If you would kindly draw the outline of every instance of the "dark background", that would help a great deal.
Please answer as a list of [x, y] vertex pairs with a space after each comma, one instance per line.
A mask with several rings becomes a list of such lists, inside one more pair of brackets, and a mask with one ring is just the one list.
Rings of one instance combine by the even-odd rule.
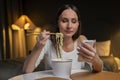
[[[73, 4], [78, 7], [79, 11], [80, 11], [82, 27], [82, 34], [83, 34], [89, 39], [95, 39], [98, 41], [102, 41], [111, 40], [112, 44], [112, 48], [116, 50], [113, 51], [118, 55], [116, 56], [120, 56], [119, 54], [120, 50], [120, 41], [119, 43], [120, 38], [120, 34], [117, 33], [120, 33], [120, 2], [119, 2], [116, 0], [76, 0], [0, 0], [0, 60], [2, 56], [3, 57], [4, 57], [4, 53], [6, 53], [6, 58], [9, 58], [10, 56], [10, 51], [9, 32], [8, 28], [9, 28], [11, 24], [15, 23], [15, 22], [20, 16], [24, 14], [28, 16], [33, 22], [35, 25], [43, 29], [47, 27], [47, 29], [52, 30], [55, 26], [55, 20], [56, 14], [61, 5], [66, 4]], [[3, 31], [5, 34], [5, 36], [3, 36]]]
[[23, 14], [24, 14], [28, 15], [37, 26], [41, 26], [43, 27], [47, 24], [53, 25], [54, 27], [55, 18], [57, 11], [62, 4], [73, 4], [77, 6], [80, 12], [82, 25], [82, 33], [86, 35], [89, 39], [96, 39], [98, 41], [102, 41], [110, 39], [112, 34], [114, 34], [115, 31], [119, 29], [118, 28], [115, 24], [119, 21], [119, 13], [118, 9], [119, 4], [117, 4], [117, 2], [110, 1], [106, 1], [106, 2], [101, 0], [101, 1], [83, 0], [34, 0], [36, 1], [30, 0], [24, 0], [23, 9]]

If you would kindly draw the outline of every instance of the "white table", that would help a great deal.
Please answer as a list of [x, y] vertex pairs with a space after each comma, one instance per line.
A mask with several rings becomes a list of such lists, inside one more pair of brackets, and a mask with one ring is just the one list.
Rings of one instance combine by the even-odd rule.
[[[46, 70], [44, 71], [40, 71], [26, 74], [19, 75], [11, 78], [7, 80], [34, 80], [39, 78], [48, 77], [57, 77], [53, 75], [52, 70]], [[87, 70], [73, 70], [72, 69], [71, 74], [78, 72], [87, 72]], [[69, 80], [71, 80], [70, 77]]]

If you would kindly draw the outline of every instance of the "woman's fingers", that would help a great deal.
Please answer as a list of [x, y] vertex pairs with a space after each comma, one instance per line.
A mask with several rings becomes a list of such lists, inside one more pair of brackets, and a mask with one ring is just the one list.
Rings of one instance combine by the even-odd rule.
[[42, 32], [38, 35], [36, 39], [37, 39], [37, 43], [38, 41], [39, 43], [44, 45], [46, 41], [50, 36], [51, 35], [47, 35], [51, 32], [44, 30], [42, 31], [44, 32]]
[[78, 57], [82, 58], [83, 61], [92, 62], [93, 58], [93, 57], [87, 55], [81, 52], [77, 54], [80, 56]]
[[82, 47], [82, 49], [80, 50], [86, 51], [84, 52], [89, 53], [94, 56], [95, 55], [91, 53], [96, 53], [96, 48], [95, 48], [87, 43], [81, 43], [80, 47]]
[[81, 45], [79, 45], [77, 49], [79, 53], [78, 56], [79, 54], [80, 58], [81, 56], [84, 61], [92, 62], [94, 57], [95, 57], [96, 53], [95, 47], [94, 49], [93, 46], [92, 46], [87, 43], [81, 43]]
[[[95, 54], [94, 50], [93, 50], [89, 48], [87, 48], [83, 46], [79, 46], [80, 50], [79, 48], [78, 51], [84, 53], [86, 55], [91, 56], [95, 56]], [[93, 49], [94, 49], [94, 48], [93, 47]]]

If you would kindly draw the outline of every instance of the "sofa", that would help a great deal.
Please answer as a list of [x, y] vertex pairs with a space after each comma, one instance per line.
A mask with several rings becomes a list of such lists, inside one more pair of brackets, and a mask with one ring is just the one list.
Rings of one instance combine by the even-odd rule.
[[[0, 63], [0, 80], [7, 80], [12, 77], [15, 76], [22, 74], [23, 74], [22, 70], [25, 59], [26, 58], [21, 58], [19, 59], [13, 59], [1, 60]], [[104, 69], [105, 71], [118, 72], [118, 68], [116, 63], [113, 57], [109, 56], [101, 56], [100, 58], [103, 60], [104, 64], [103, 63]], [[40, 71], [45, 70], [44, 65], [44, 61], [42, 61], [40, 65], [33, 71], [35, 72], [36, 71]]]

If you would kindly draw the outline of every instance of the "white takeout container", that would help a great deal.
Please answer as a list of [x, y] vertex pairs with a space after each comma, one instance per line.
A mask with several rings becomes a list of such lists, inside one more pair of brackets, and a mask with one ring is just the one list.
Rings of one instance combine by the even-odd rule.
[[72, 63], [72, 59], [52, 59], [52, 64], [53, 74], [56, 76], [64, 78], [69, 78], [71, 73]]

